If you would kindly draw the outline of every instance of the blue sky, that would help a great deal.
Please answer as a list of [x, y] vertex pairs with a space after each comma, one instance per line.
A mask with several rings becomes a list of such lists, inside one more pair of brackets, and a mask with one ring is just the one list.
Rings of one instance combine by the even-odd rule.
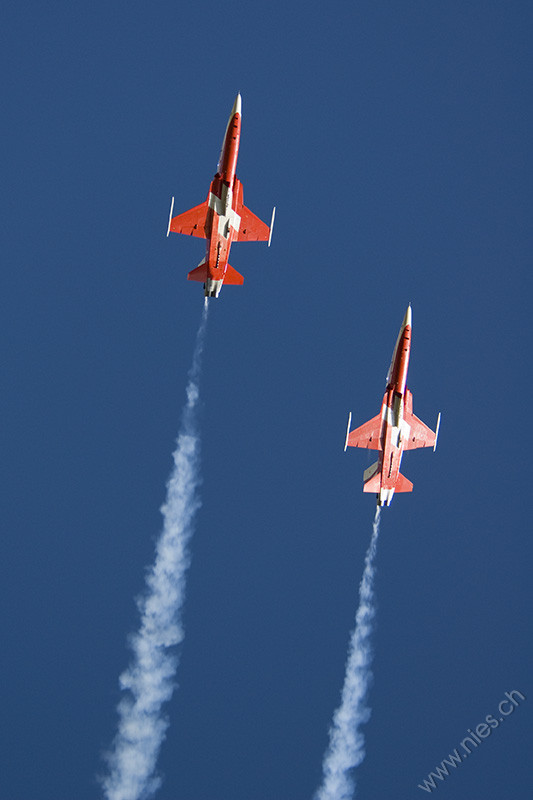
[[134, 601], [152, 557], [203, 297], [201, 287], [184, 279], [203, 256], [203, 242], [165, 235], [171, 194], [177, 213], [205, 200], [234, 96], [243, 93], [243, 125], [238, 171], [247, 205], [264, 220], [278, 206], [273, 245], [234, 245], [229, 263], [245, 276], [244, 287], [226, 287], [211, 307], [202, 381], [202, 504], [192, 545], [178, 690], [168, 709], [171, 725], [159, 760], [164, 779], [159, 800], [308, 800], [319, 784], [328, 727], [342, 687], [346, 649], [374, 512], [372, 498], [361, 494], [362, 474], [373, 456], [342, 449], [348, 410], [359, 424], [378, 412], [392, 348], [408, 302], [413, 306], [413, 341], [409, 379], [416, 414], [432, 426], [439, 409], [443, 415], [438, 451], [407, 453], [402, 470], [416, 487], [383, 512], [376, 591], [379, 604], [366, 760], [357, 773], [360, 798], [424, 797], [417, 785], [514, 688], [528, 698], [435, 793], [439, 797], [525, 800], [531, 791], [527, 753], [532, 719], [530, 608], [530, 489], [528, 452], [531, 225], [531, 4], [524, 2], [361, 2], [252, 4], [97, 2], [10, 7], [3, 18], [2, 212], [2, 535], [0, 557], [2, 800], [86, 800], [102, 796], [95, 778], [115, 731], [119, 675], [129, 660], [127, 637], [139, 621]]

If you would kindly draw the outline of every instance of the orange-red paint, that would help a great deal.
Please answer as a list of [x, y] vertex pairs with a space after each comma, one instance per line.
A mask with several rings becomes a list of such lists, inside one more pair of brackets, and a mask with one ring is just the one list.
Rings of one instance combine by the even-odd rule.
[[380, 414], [361, 426], [347, 434], [346, 446], [361, 447], [378, 450], [378, 461], [365, 471], [363, 491], [376, 493], [378, 505], [389, 505], [395, 492], [411, 492], [414, 485], [400, 473], [401, 462], [404, 450], [422, 447], [435, 446], [438, 431], [434, 432], [413, 414], [412, 394], [406, 387], [411, 344], [411, 310], [410, 305], [403, 321], [393, 354]]
[[198, 267], [188, 273], [188, 280], [204, 282], [204, 295], [217, 297], [223, 284], [236, 285], [243, 284], [244, 278], [228, 264], [230, 247], [234, 241], [269, 241], [270, 228], [243, 204], [243, 191], [242, 184], [235, 175], [240, 141], [241, 123], [241, 99], [239, 94], [233, 107], [228, 123], [221, 151], [217, 171], [211, 183], [207, 200], [203, 203], [173, 218], [169, 226], [169, 231], [200, 237], [206, 239], [206, 253], [205, 258]]

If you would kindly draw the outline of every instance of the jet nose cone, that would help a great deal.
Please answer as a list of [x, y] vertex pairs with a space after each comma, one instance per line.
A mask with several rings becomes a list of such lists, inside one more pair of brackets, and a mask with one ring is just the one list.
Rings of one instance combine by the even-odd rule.
[[408, 307], [402, 324], [402, 328], [404, 328], [408, 326], [412, 327], [412, 311], [410, 303]]
[[231, 114], [232, 116], [237, 113], [240, 115], [242, 114], [241, 107], [242, 109], [242, 100], [241, 95], [242, 94], [238, 93], [233, 106]]

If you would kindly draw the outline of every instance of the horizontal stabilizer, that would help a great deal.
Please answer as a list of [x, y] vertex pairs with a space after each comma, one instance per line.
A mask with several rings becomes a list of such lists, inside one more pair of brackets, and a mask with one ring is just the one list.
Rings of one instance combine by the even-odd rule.
[[244, 277], [228, 264], [226, 270], [225, 275], [223, 281], [224, 285], [242, 285], [244, 281]]
[[364, 481], [363, 492], [379, 493], [381, 488], [381, 473], [378, 468], [380, 462], [376, 462], [365, 470], [363, 477]]
[[171, 219], [169, 227], [169, 231], [206, 239], [205, 226], [207, 215], [209, 209], [208, 202], [205, 202]]
[[270, 227], [265, 223], [243, 204], [238, 211], [241, 218], [238, 235], [236, 241], [240, 242], [247, 241], [269, 241], [270, 235]]
[[205, 263], [202, 263], [196, 268], [188, 273], [187, 280], [200, 282], [204, 283], [207, 279], [207, 267]]
[[397, 482], [395, 488], [395, 492], [411, 492], [413, 489], [413, 483], [406, 478], [403, 474], [399, 473], [398, 475]]

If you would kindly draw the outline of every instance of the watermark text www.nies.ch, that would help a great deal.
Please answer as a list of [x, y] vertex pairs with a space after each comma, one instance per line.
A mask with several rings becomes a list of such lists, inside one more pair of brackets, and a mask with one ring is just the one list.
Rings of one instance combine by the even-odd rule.
[[495, 729], [499, 727], [504, 720], [509, 717], [520, 704], [520, 702], [526, 699], [525, 695], [516, 690], [505, 693], [505, 699], [499, 703], [497, 717], [490, 714], [486, 716], [484, 722], [479, 723], [474, 730], [468, 728], [468, 734], [460, 743], [459, 748], [455, 748], [427, 777], [417, 788], [430, 793], [438, 787], [438, 781], [443, 781], [451, 774], [449, 769], [456, 769]]

